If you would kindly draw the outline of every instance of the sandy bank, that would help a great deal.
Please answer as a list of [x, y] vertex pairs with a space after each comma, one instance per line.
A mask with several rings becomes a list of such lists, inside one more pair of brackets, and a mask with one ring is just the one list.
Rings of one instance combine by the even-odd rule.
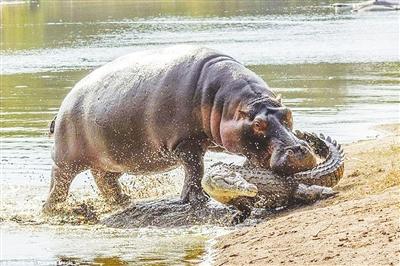
[[358, 142], [345, 146], [347, 156], [345, 174], [343, 178], [335, 188], [340, 193], [337, 197], [304, 207], [282, 213], [266, 222], [250, 228], [243, 229], [219, 238], [216, 246], [217, 252], [215, 260], [215, 265], [238, 265], [295, 264], [302, 265], [306, 264], [323, 265], [339, 264], [344, 265], [399, 265], [400, 249], [400, 124], [380, 127], [382, 131], [389, 135], [372, 140]]

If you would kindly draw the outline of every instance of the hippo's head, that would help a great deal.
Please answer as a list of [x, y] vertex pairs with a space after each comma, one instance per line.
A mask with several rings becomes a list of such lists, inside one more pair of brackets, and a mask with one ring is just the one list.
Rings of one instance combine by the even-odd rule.
[[315, 156], [307, 142], [297, 138], [292, 131], [292, 112], [280, 103], [279, 99], [265, 97], [241, 106], [236, 110], [236, 114], [233, 120], [235, 125], [231, 122], [221, 128], [221, 139], [225, 148], [233, 152], [240, 153], [246, 156], [253, 165], [265, 168], [270, 169], [279, 174], [288, 175], [313, 168], [317, 164]]

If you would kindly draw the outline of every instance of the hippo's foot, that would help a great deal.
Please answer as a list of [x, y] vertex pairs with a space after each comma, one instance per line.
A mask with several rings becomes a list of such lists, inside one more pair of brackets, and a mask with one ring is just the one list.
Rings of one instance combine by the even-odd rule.
[[49, 198], [45, 203], [42, 208], [42, 213], [49, 216], [56, 215], [65, 208], [65, 200], [62, 201], [62, 200], [51, 198]]
[[68, 210], [68, 206], [63, 202], [53, 203], [46, 202], [43, 206], [42, 209], [42, 213], [47, 216], [55, 216], [64, 213], [67, 208]]
[[57, 213], [60, 208], [59, 209], [58, 205], [54, 204], [50, 204], [47, 202], [43, 205], [42, 209], [42, 213], [46, 215], [52, 215]]
[[193, 193], [193, 195], [191, 195], [189, 199], [189, 203], [193, 206], [202, 206], [206, 204], [210, 199], [202, 190], [201, 192]]
[[60, 224], [66, 224], [64, 223], [73, 224], [95, 224], [99, 222], [99, 217], [94, 205], [89, 202], [83, 202], [78, 204], [67, 204], [59, 203], [53, 206], [48, 206], [44, 205], [42, 212], [44, 214], [44, 218], [49, 222], [53, 224], [55, 223]]
[[130, 196], [127, 195], [123, 193], [117, 196], [119, 197], [114, 197], [110, 199], [107, 199], [108, 203], [112, 205], [117, 205], [122, 207], [126, 207], [130, 206], [132, 202]]
[[186, 195], [182, 197], [181, 198], [181, 199], [176, 202], [179, 204], [189, 204], [193, 207], [195, 208], [199, 207], [204, 208], [207, 203], [211, 199], [202, 191], [191, 191]]

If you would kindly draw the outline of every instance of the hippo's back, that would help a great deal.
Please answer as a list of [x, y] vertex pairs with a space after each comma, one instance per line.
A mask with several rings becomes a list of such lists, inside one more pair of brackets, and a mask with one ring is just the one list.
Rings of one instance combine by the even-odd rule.
[[[223, 55], [214, 50], [207, 48], [192, 46], [174, 46], [169, 48], [142, 51], [129, 54], [118, 58], [93, 71], [75, 85], [64, 101], [61, 107], [60, 112], [64, 109], [73, 108], [70, 104], [75, 105], [83, 104], [83, 101], [94, 104], [93, 99], [100, 98], [103, 102], [110, 98], [114, 102], [118, 97], [131, 96], [140, 97], [140, 100], [145, 100], [153, 94], [157, 94], [167, 86], [176, 85], [193, 85], [184, 83], [197, 77], [201, 70], [202, 65], [210, 58], [218, 57]], [[178, 90], [182, 92], [182, 88], [168, 88]]]

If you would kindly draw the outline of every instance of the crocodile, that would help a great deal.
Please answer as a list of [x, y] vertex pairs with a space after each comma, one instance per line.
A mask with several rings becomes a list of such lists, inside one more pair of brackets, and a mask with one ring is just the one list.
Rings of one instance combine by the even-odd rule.
[[310, 170], [300, 172], [287, 176], [280, 175], [268, 169], [258, 168], [246, 163], [242, 166], [220, 162], [213, 165], [203, 178], [202, 183], [203, 189], [214, 199], [224, 204], [233, 206], [242, 211], [244, 216], [248, 216], [253, 207], [272, 209], [296, 203], [306, 203], [336, 195], [332, 189], [339, 181], [343, 175], [344, 167], [344, 152], [341, 146], [334, 140], [321, 134], [318, 136], [314, 133], [296, 131], [295, 133], [298, 138], [307, 141], [317, 155], [324, 160]]

